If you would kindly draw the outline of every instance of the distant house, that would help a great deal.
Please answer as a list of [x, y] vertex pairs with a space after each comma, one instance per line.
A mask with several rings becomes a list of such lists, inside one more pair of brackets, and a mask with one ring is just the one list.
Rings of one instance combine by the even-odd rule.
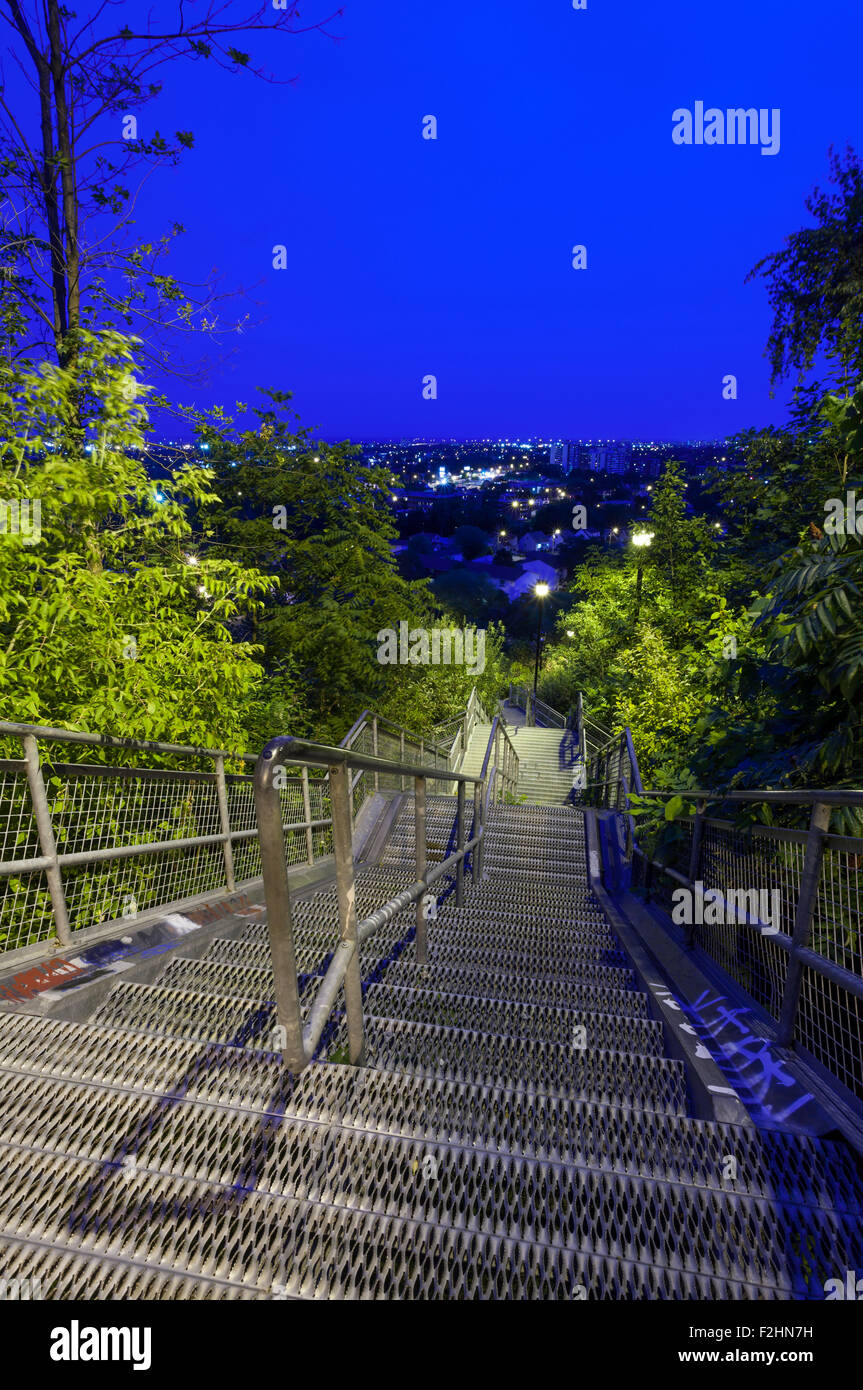
[[524, 581], [524, 566], [520, 564], [506, 565], [491, 563], [485, 557], [471, 563], [467, 568], [482, 575], [489, 580], [510, 599], [517, 596], [520, 591], [517, 586]]
[[557, 568], [543, 560], [535, 559], [527, 559], [523, 566], [523, 574], [521, 579], [514, 587], [512, 597], [518, 597], [531, 590], [539, 582], [546, 582], [552, 591], [558, 587], [559, 577]]
[[557, 568], [541, 560], [531, 558], [511, 566], [479, 561], [472, 562], [469, 568], [491, 580], [512, 601], [531, 591], [538, 582], [546, 582], [552, 591], [558, 587], [559, 580]]
[[549, 536], [541, 531], [531, 531], [522, 536], [519, 543], [521, 549], [527, 553], [535, 552], [541, 550], [547, 549], [551, 542]]

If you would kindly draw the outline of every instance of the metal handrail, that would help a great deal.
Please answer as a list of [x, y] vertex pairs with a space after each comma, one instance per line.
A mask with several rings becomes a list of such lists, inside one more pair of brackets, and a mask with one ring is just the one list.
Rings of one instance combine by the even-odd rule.
[[509, 691], [510, 702], [525, 710], [529, 724], [531, 719], [531, 711], [535, 713], [538, 709], [551, 723], [555, 727], [565, 728], [567, 721], [565, 716], [534, 694], [530, 688], [521, 684], [510, 684]]
[[56, 729], [50, 726], [37, 725], [0, 720], [0, 735], [6, 734], [18, 737], [31, 736], [47, 742], [64, 742], [111, 748], [211, 758], [220, 756], [255, 763], [257, 755], [190, 745], [182, 745], [73, 730]]
[[693, 800], [703, 800], [709, 804], [727, 801], [738, 801], [767, 802], [777, 804], [823, 804], [833, 806], [852, 806], [863, 805], [863, 789], [816, 789], [784, 790], [779, 789], [712, 791], [689, 788], [669, 791], [641, 790], [639, 794], [647, 797], [668, 798], [679, 796]]
[[[818, 1048], [816, 1027], [829, 1039], [836, 1032], [834, 1013], [842, 994], [849, 1002], [849, 1032], [842, 1056], [830, 1045], [814, 1059], [827, 1071], [832, 1083], [849, 1088], [837, 1073], [843, 1068], [851, 1083], [856, 1064], [859, 1090], [859, 1062], [850, 1062], [854, 1047], [850, 1018], [863, 1000], [863, 976], [813, 947], [813, 929], [822, 892], [829, 899], [832, 879], [825, 876], [824, 858], [827, 852], [863, 857], [863, 838], [830, 835], [832, 808], [863, 805], [863, 790], [849, 788], [708, 790], [688, 788], [661, 790], [643, 788], [631, 733], [628, 726], [620, 737], [595, 754], [591, 761], [592, 787], [602, 787], [601, 804], [627, 816], [627, 855], [645, 865], [645, 900], [650, 900], [651, 876], [655, 870], [694, 892], [704, 873], [705, 832], [725, 825], [705, 815], [709, 805], [727, 802], [811, 806], [808, 831], [752, 826], [773, 841], [795, 844], [802, 852], [802, 863], [793, 904], [793, 926], [790, 934], [771, 923], [769, 942], [785, 956], [784, 976], [778, 975], [780, 994], [766, 1029], [778, 1047], [799, 1051], [806, 1044]], [[686, 873], [654, 859], [636, 843], [631, 795], [662, 800], [678, 797], [696, 802]], [[742, 917], [735, 898], [732, 914], [741, 931], [762, 931], [763, 925], [744, 910]], [[695, 944], [695, 923], [686, 925], [684, 944], [688, 950]], [[827, 983], [821, 995], [816, 994], [813, 978]], [[811, 971], [809, 990], [804, 997], [805, 971]], [[805, 998], [805, 1019], [801, 1024], [801, 1005]], [[624, 769], [628, 760], [631, 789]], [[617, 749], [616, 766], [612, 767], [614, 745]], [[818, 1014], [815, 999], [824, 997]]]
[[[242, 787], [251, 787], [256, 754], [1, 720], [0, 734], [20, 743], [23, 757], [0, 759], [0, 773], [13, 775], [13, 806], [21, 806], [20, 816], [32, 817], [34, 843], [19, 847], [17, 831], [27, 823], [10, 814], [0, 832], [0, 959], [4, 964], [37, 954], [54, 938], [61, 947], [115, 929], [139, 914], [122, 867], [144, 865], [144, 875], [152, 879], [148, 864], [178, 863], [173, 875], [182, 891], [145, 899], [140, 911], [155, 911], [169, 900], [176, 906], [201, 891], [234, 892], [256, 875], [255, 853], [248, 848], [258, 831], [246, 821]], [[312, 865], [330, 853], [325, 833], [333, 822], [327, 814], [328, 778], [310, 780], [308, 766], [299, 767], [282, 785], [288, 804], [282, 830], [292, 837], [292, 862]], [[378, 722], [391, 742], [396, 737], [423, 765], [434, 761], [449, 782], [448, 754], [439, 745], [403, 729], [393, 721], [364, 711], [341, 742], [349, 748], [369, 730], [376, 750]], [[82, 845], [70, 846], [67, 837], [68, 798], [53, 796], [46, 782], [49, 774], [78, 789], [76, 797], [86, 798], [87, 783], [94, 780], [99, 788], [81, 824]], [[115, 877], [99, 879], [100, 914], [80, 925], [80, 876], [92, 868], [94, 875], [112, 873]], [[202, 789], [189, 823], [175, 826], [186, 833], [168, 837], [174, 786], [180, 799], [188, 786]], [[114, 758], [112, 762], [68, 761], [72, 747], [141, 753], [139, 759]], [[111, 779], [123, 779], [121, 811], [112, 806], [103, 813], [111, 832], [108, 840], [92, 808], [112, 799]], [[159, 755], [167, 760], [200, 760], [210, 768], [139, 766], [145, 755]], [[164, 788], [166, 815], [158, 814], [157, 800], [140, 790], [152, 783]], [[54, 744], [69, 749], [64, 762], [46, 758], [45, 747]], [[191, 863], [201, 880], [191, 889], [182, 872]], [[210, 870], [215, 850], [221, 862], [221, 873]], [[143, 804], [146, 828], [133, 823]], [[351, 792], [365, 773], [357, 771]], [[24, 877], [23, 889], [11, 881]], [[244, 771], [227, 772], [232, 763]], [[236, 829], [235, 814], [244, 817]]]
[[[404, 735], [412, 742], [418, 745], [422, 745], [445, 758], [449, 751], [445, 746], [437, 742], [433, 737], [427, 738], [391, 720], [385, 716], [376, 714], [371, 709], [365, 709], [348, 732], [340, 742], [342, 747], [350, 747], [353, 741], [373, 719], [379, 727], [385, 725], [391, 730]], [[256, 755], [249, 755], [249, 760], [253, 762], [257, 761]]]
[[[456, 872], [456, 903], [461, 902], [465, 857], [474, 850], [473, 877], [481, 875], [483, 780], [488, 774], [488, 751], [480, 775], [457, 773], [423, 765], [415, 765], [281, 735], [268, 743], [255, 763], [254, 786], [263, 879], [274, 978], [277, 1025], [284, 1062], [292, 1073], [298, 1073], [313, 1060], [340, 987], [344, 987], [349, 1056], [352, 1063], [361, 1064], [365, 1049], [359, 946], [402, 909], [416, 903], [416, 957], [419, 964], [427, 963], [427, 917], [423, 900], [430, 884], [454, 868]], [[301, 1012], [284, 841], [275, 775], [282, 766], [327, 767], [329, 778], [340, 939], [304, 1026]], [[417, 875], [415, 882], [361, 923], [357, 921], [351, 825], [351, 802], [349, 770], [353, 769], [414, 778], [416, 863]], [[456, 782], [458, 792], [456, 825], [457, 849], [441, 864], [428, 868], [426, 841], [426, 792], [428, 780]], [[465, 842], [464, 825], [465, 789], [469, 783], [475, 786], [475, 833]]]

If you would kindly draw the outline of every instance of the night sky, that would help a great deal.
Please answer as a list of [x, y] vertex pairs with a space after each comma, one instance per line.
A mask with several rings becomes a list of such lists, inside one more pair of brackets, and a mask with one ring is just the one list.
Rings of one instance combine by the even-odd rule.
[[[863, 9], [858, 0], [732, 0], [706, 6], [687, 1], [589, 0], [587, 11], [574, 11], [570, 0], [346, 0], [344, 15], [331, 26], [339, 42], [317, 35], [256, 42], [253, 55], [296, 84], [271, 86], [200, 63], [166, 70], [166, 90], [141, 123], [194, 129], [197, 144], [178, 170], [157, 173], [139, 206], [140, 229], [153, 232], [176, 217], [188, 230], [172, 267], [194, 279], [216, 265], [226, 287], [246, 286], [253, 320], [230, 360], [214, 364], [205, 387], [169, 389], [199, 404], [250, 398], [257, 384], [292, 389], [302, 419], [327, 438], [472, 437], [713, 438], [782, 418], [782, 397], [771, 401], [764, 349], [771, 319], [763, 282], [743, 284], [747, 269], [808, 220], [802, 201], [814, 183], [826, 184], [828, 146], [863, 148], [858, 64], [863, 47]], [[781, 109], [781, 147], [772, 157], [755, 146], [677, 146], [672, 141], [672, 112], [702, 99], [707, 106]], [[422, 400], [422, 378], [432, 372], [438, 379], [438, 400]], [[738, 401], [722, 400], [724, 374], [738, 376]], [[588, 270], [572, 270], [572, 246], [587, 245]], [[275, 243], [288, 246], [288, 270], [271, 268]], [[422, 117], [437, 117], [438, 140], [422, 139]], [[307, 0], [304, 20], [326, 12]]]

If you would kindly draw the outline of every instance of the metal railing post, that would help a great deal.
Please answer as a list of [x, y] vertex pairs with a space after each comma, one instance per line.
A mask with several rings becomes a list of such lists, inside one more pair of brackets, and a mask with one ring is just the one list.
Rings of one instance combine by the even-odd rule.
[[40, 766], [37, 738], [29, 734], [22, 737], [28, 783], [42, 856], [52, 861], [44, 870], [52, 904], [55, 928], [58, 941], [65, 946], [71, 943], [71, 935], [68, 913], [50, 811]]
[[[425, 882], [427, 870], [427, 854], [426, 831], [427, 820], [426, 781], [425, 777], [416, 777], [414, 781], [415, 799], [415, 836], [416, 880]], [[425, 893], [416, 902], [416, 959], [418, 964], [425, 965], [428, 959], [428, 925], [426, 913]]]
[[303, 1043], [303, 1026], [299, 1000], [296, 957], [293, 938], [285, 843], [279, 794], [273, 783], [273, 775], [280, 764], [273, 760], [256, 765], [254, 790], [263, 883], [267, 908], [267, 923], [273, 969], [277, 1024], [283, 1031], [282, 1053], [285, 1064], [292, 1073], [299, 1073], [307, 1063]]
[[831, 806], [817, 802], [813, 805], [805, 850], [804, 864], [796, 907], [794, 926], [776, 1040], [779, 1047], [790, 1047], [793, 1039], [803, 975], [803, 964], [799, 955], [800, 950], [808, 946], [820, 880], [824, 850], [824, 838], [830, 828]]
[[[500, 768], [499, 754], [500, 734], [500, 726], [495, 727], [494, 744], [494, 767]], [[498, 794], [498, 801], [502, 800], [502, 789], [503, 783], [501, 777], [500, 782], [500, 786]]]
[[[481, 792], [482, 784], [477, 780], [474, 784], [474, 809], [472, 834], [471, 838], [475, 838], [479, 832], [480, 820]], [[472, 882], [477, 883], [479, 874], [478, 854], [479, 846], [477, 843], [471, 852], [471, 864]]]
[[307, 861], [310, 866], [314, 863], [314, 844], [311, 823], [312, 819], [310, 799], [310, 792], [308, 767], [304, 765], [301, 770], [302, 792], [306, 830]]
[[[373, 747], [373, 752], [374, 756], [378, 756], [378, 721], [377, 716], [373, 716], [372, 723]], [[374, 773], [374, 787], [375, 793], [379, 793], [379, 788], [380, 780], [377, 768]]]
[[217, 754], [214, 760], [221, 831], [222, 835], [226, 837], [223, 843], [223, 855], [224, 859], [227, 891], [231, 893], [235, 891], [235, 881], [230, 822], [227, 797], [223, 754]]
[[340, 930], [340, 941], [351, 944], [354, 949], [344, 979], [345, 1005], [350, 1062], [361, 1065], [364, 1049], [363, 1012], [356, 906], [351, 824], [350, 770], [344, 763], [329, 766], [332, 825]]
[[[403, 764], [405, 760], [405, 739], [404, 730], [400, 730], [400, 762]], [[400, 791], [405, 791], [405, 779], [403, 773], [400, 776]]]
[[[696, 806], [696, 814], [693, 829], [693, 834], [688, 869], [688, 877], [691, 884], [696, 882], [700, 867], [703, 832], [704, 815], [707, 802], [703, 799], [699, 799]], [[684, 938], [685, 949], [691, 949], [695, 938], [695, 925], [694, 921], [687, 923]]]
[[[457, 784], [457, 821], [456, 825], [457, 841], [457, 851], [463, 851], [465, 841], [465, 783], [461, 781]], [[458, 860], [456, 871], [456, 907], [463, 907], [464, 861], [463, 857]]]

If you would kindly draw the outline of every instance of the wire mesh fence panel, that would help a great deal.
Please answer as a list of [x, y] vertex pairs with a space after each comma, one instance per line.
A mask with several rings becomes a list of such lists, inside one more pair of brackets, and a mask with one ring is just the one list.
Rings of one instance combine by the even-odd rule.
[[[76, 743], [72, 734], [67, 742], [55, 736], [37, 741], [43, 815], [53, 847], [50, 854], [40, 836], [24, 759], [0, 759], [0, 955], [57, 940], [56, 917], [43, 860], [56, 854], [70, 936], [86, 928], [132, 920], [141, 913], [227, 888], [228, 879], [217, 767], [232, 754], [167, 752], [168, 745], [135, 745], [115, 748]], [[326, 773], [316, 771], [310, 775], [307, 802], [299, 774], [286, 769], [280, 794], [288, 865], [312, 862], [333, 853], [330, 825], [330, 807]], [[235, 884], [260, 876], [253, 775], [229, 771], [223, 780]], [[245, 761], [233, 756], [232, 767]]]
[[863, 853], [832, 847], [828, 841], [824, 856], [812, 929], [811, 948], [859, 978], [863, 977], [863, 941], [860, 934], [863, 929]]
[[[863, 841], [824, 833], [812, 840], [813, 831], [747, 822], [683, 815], [669, 823], [660, 839], [661, 851], [649, 849], [654, 836], [641, 825], [625, 837], [626, 855], [632, 866], [632, 888], [669, 916], [674, 937], [698, 946], [773, 1021], [775, 1037], [791, 1038], [795, 1047], [809, 1055], [857, 1099], [863, 1099], [863, 936]], [[588, 773], [588, 798], [593, 805], [628, 815], [630, 791], [640, 788], [637, 760], [628, 737], [592, 751]], [[814, 804], [819, 797], [829, 808], [835, 796], [827, 791], [802, 795], [800, 806], [789, 803], [793, 823], [799, 826], [804, 802], [816, 825]], [[824, 960], [820, 969], [808, 953], [801, 961], [802, 979], [798, 1001], [791, 966], [799, 946]], [[747, 814], [756, 808], [754, 795]], [[698, 823], [700, 842], [694, 842]]]
[[139, 913], [214, 891], [225, 886], [225, 865], [221, 845], [152, 852], [130, 859], [97, 863], [78, 868], [64, 868], [63, 884], [72, 931], [121, 919], [132, 919]]
[[25, 872], [0, 878], [0, 952], [7, 952], [49, 941], [54, 935], [54, 913], [46, 878], [43, 872]]
[[805, 966], [795, 1025], [795, 1038], [798, 1044], [808, 1050], [821, 1064], [859, 1099], [863, 1099], [863, 1002], [835, 981], [826, 978], [811, 967]]

